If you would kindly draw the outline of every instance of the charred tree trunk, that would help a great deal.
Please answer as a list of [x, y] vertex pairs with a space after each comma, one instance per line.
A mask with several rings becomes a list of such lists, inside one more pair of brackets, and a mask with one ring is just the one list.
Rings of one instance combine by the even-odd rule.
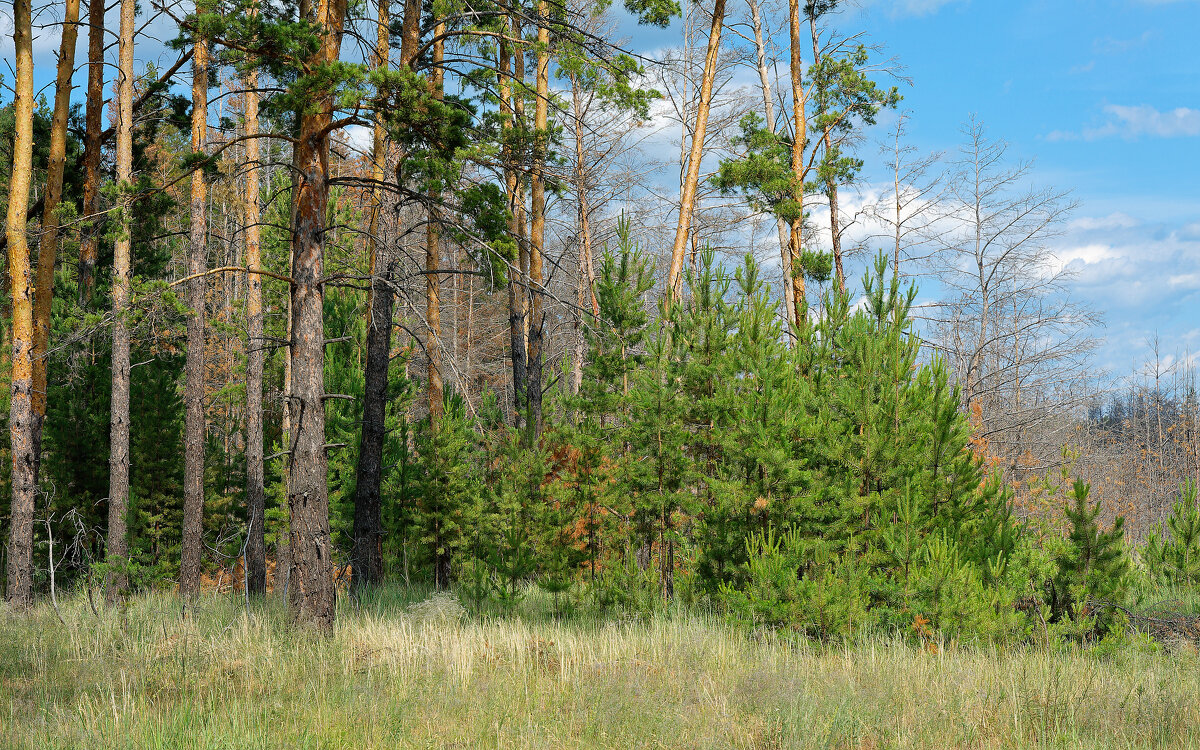
[[[373, 131], [372, 176], [375, 183], [369, 217], [368, 250], [370, 254], [371, 284], [369, 300], [363, 419], [357, 468], [351, 559], [353, 589], [357, 592], [368, 586], [377, 584], [382, 578], [382, 542], [381, 495], [383, 445], [386, 435], [386, 410], [393, 304], [391, 284], [392, 270], [390, 254], [385, 251], [379, 237], [379, 216], [384, 195], [379, 184], [384, 180], [387, 143], [385, 137], [382, 112], [376, 112]], [[386, 69], [389, 64], [389, 9], [387, 0], [381, 0], [378, 7], [376, 57], [376, 69]]]
[[27, 237], [27, 212], [32, 179], [33, 124], [33, 77], [31, 9], [29, 0], [14, 0], [14, 48], [16, 52], [13, 157], [6, 220], [6, 231], [12, 299], [12, 355], [10, 421], [12, 461], [12, 496], [6, 598], [11, 604], [23, 608], [32, 604], [33, 552], [33, 520], [36, 496], [34, 461], [34, 443], [35, 415], [32, 402], [34, 329], [30, 258]]
[[393, 283], [391, 260], [383, 259], [383, 267], [376, 265], [372, 272], [372, 285], [368, 327], [363, 420], [358, 461], [351, 558], [353, 587], [357, 591], [380, 582], [383, 574], [382, 543], [381, 493], [383, 448], [386, 437], [386, 415], [390, 336], [393, 312], [393, 294], [381, 290]]
[[[515, 162], [516, 158], [512, 144], [517, 115], [514, 99], [512, 72], [513, 55], [509, 41], [501, 39], [499, 46], [499, 84], [502, 137], [504, 156], [505, 185], [510, 215], [509, 233], [518, 244], [518, 254], [508, 270], [508, 294], [510, 345], [512, 372], [514, 421], [518, 427], [522, 424], [527, 405], [526, 394], [527, 381], [525, 327], [525, 297], [522, 272], [524, 264], [521, 257], [528, 254], [521, 248], [524, 222], [521, 209], [520, 180]], [[523, 53], [518, 51], [516, 59]]]

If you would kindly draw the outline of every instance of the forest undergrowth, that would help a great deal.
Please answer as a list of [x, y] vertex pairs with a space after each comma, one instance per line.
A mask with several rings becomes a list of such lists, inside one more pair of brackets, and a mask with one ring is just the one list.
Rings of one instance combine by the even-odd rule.
[[1195, 747], [1200, 740], [1200, 658], [1192, 648], [1127, 637], [1122, 644], [984, 646], [875, 633], [828, 643], [733, 627], [717, 615], [683, 607], [635, 616], [601, 612], [582, 603], [565, 614], [546, 593], [533, 589], [509, 612], [470, 610], [470, 598], [393, 584], [373, 592], [367, 600], [340, 597], [337, 625], [330, 638], [290, 624], [283, 603], [274, 598], [248, 603], [240, 595], [204, 595], [181, 617], [181, 600], [173, 593], [144, 593], [108, 610], [78, 592], [20, 615], [6, 608], [0, 615], [0, 745], [15, 748], [654, 748], [1097, 748]]

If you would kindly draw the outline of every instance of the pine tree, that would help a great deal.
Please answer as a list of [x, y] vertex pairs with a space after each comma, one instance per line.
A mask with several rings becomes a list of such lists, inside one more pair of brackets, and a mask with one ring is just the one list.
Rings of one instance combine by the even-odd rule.
[[1172, 513], [1166, 520], [1166, 528], [1153, 531], [1147, 541], [1143, 556], [1152, 575], [1162, 581], [1171, 584], [1181, 586], [1193, 585], [1200, 580], [1200, 509], [1197, 505], [1197, 487], [1195, 481], [1189, 480], [1180, 489], [1180, 498], [1173, 504]]
[[423, 555], [430, 568], [435, 586], [441, 589], [448, 588], [454, 580], [455, 560], [468, 548], [482, 509], [482, 493], [475, 459], [476, 437], [466, 413], [465, 403], [461, 396], [450, 389], [445, 389], [442, 416], [422, 421], [417, 433], [417, 449], [421, 474], [421, 495], [416, 515]]
[[601, 258], [594, 290], [599, 311], [590, 321], [585, 333], [589, 355], [583, 369], [577, 406], [603, 430], [613, 430], [627, 412], [625, 397], [629, 392], [631, 375], [643, 361], [641, 350], [649, 320], [646, 309], [646, 295], [653, 285], [649, 259], [633, 241], [630, 221], [622, 217], [617, 226], [617, 250], [613, 253], [606, 247]]
[[1098, 521], [1101, 511], [1101, 503], [1089, 504], [1089, 485], [1081, 480], [1075, 480], [1071, 500], [1065, 509], [1065, 514], [1070, 527], [1066, 551], [1058, 558], [1058, 571], [1052, 583], [1051, 606], [1055, 619], [1085, 615], [1092, 601], [1113, 601], [1124, 591], [1130, 564], [1124, 548], [1124, 517], [1119, 515], [1115, 519], [1112, 528], [1107, 531], [1101, 529]]

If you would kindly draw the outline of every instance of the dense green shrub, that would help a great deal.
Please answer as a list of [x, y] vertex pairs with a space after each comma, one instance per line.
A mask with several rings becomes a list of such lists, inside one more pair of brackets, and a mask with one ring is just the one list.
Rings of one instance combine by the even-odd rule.
[[[1097, 520], [1101, 512], [1101, 503], [1089, 503], [1089, 485], [1077, 479], [1065, 512], [1070, 528], [1065, 547], [1057, 558], [1058, 569], [1051, 582], [1049, 598], [1053, 620], [1076, 620], [1087, 617], [1096, 604], [1120, 601], [1129, 583], [1130, 562], [1124, 546], [1124, 517], [1117, 516], [1111, 529], [1104, 531]], [[1098, 624], [1103, 629], [1112, 623], [1103, 618]], [[1102, 619], [1106, 612], [1100, 611]]]
[[1191, 586], [1200, 582], [1200, 509], [1197, 505], [1197, 487], [1194, 481], [1189, 480], [1180, 490], [1180, 498], [1173, 504], [1172, 515], [1166, 519], [1165, 527], [1152, 532], [1147, 540], [1143, 554], [1143, 560], [1152, 579], [1158, 582], [1179, 586]]

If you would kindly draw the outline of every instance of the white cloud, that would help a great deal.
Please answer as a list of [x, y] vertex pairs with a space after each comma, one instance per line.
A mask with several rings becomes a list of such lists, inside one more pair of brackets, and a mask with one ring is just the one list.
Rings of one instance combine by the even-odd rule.
[[1107, 117], [1101, 125], [1085, 128], [1080, 132], [1064, 130], [1054, 130], [1044, 136], [1046, 141], [1055, 142], [1084, 140], [1092, 141], [1113, 137], [1132, 140], [1142, 137], [1161, 138], [1191, 137], [1200, 136], [1200, 110], [1181, 106], [1170, 110], [1161, 110], [1149, 105], [1129, 106], [1128, 105], [1104, 105], [1102, 110]]
[[1200, 273], [1187, 273], [1185, 274], [1179, 274], [1171, 276], [1168, 280], [1168, 284], [1173, 288], [1180, 289], [1200, 289]]
[[361, 125], [350, 125], [342, 130], [343, 136], [348, 144], [353, 148], [361, 152], [365, 153], [369, 152], [372, 144], [373, 134], [372, 129]]
[[1055, 255], [1064, 268], [1075, 263], [1082, 265], [1092, 265], [1118, 257], [1112, 246], [1101, 244], [1089, 244], [1055, 251]]
[[1200, 136], [1200, 109], [1181, 107], [1166, 111], [1161, 111], [1149, 105], [1131, 106], [1115, 105], [1106, 105], [1103, 110], [1110, 118], [1103, 126], [1085, 129], [1082, 134], [1084, 140], [1093, 140], [1114, 136], [1130, 139], [1146, 136], [1163, 138]]
[[1148, 30], [1133, 38], [1119, 39], [1107, 37], [1094, 40], [1093, 47], [1097, 53], [1107, 55], [1119, 54], [1144, 45], [1152, 39], [1153, 33]]
[[1137, 226], [1139, 222], [1128, 214], [1121, 212], [1115, 212], [1106, 216], [1094, 217], [1081, 217], [1071, 220], [1067, 226], [1068, 231], [1098, 231], [1120, 229], [1127, 229]]

